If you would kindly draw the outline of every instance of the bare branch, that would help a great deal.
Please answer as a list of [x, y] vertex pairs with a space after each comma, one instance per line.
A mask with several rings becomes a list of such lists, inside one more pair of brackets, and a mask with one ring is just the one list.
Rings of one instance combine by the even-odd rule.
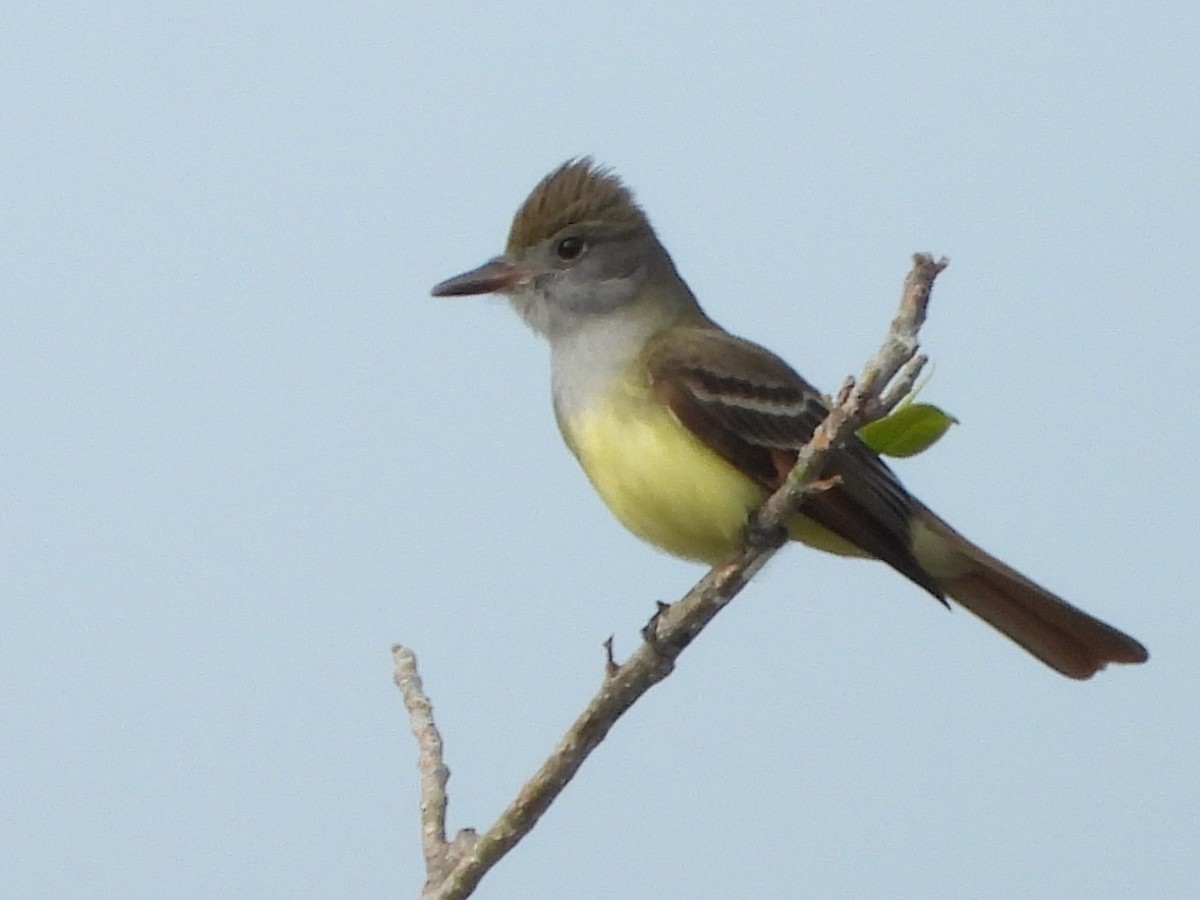
[[392, 648], [394, 667], [394, 682], [401, 691], [410, 719], [410, 727], [419, 747], [420, 796], [422, 845], [427, 873], [426, 892], [433, 885], [440, 883], [464, 855], [472, 849], [477, 838], [473, 829], [463, 829], [452, 842], [447, 842], [445, 831], [446, 813], [448, 801], [446, 786], [450, 772], [443, 759], [443, 742], [433, 718], [432, 704], [424, 691], [415, 656], [411, 649], [395, 644]]
[[[426, 843], [426, 859], [430, 879], [422, 898], [452, 900], [469, 896], [487, 871], [528, 833], [623, 713], [645, 693], [672, 672], [675, 659], [756, 574], [787, 539], [785, 524], [807, 492], [830, 486], [818, 480], [826, 457], [868, 422], [884, 417], [912, 388], [926, 359], [917, 355], [919, 330], [924, 322], [933, 282], [948, 262], [917, 253], [905, 283], [900, 308], [879, 351], [867, 363], [857, 381], [847, 381], [831, 411], [803, 449], [786, 482], [752, 515], [745, 547], [713, 569], [678, 603], [661, 607], [643, 631], [644, 641], [626, 662], [617, 666], [609, 648], [602, 686], [547, 759], [490, 829], [456, 853], [452, 847], [432, 856]], [[436, 763], [425, 768], [426, 747], [413, 712], [414, 730], [422, 749], [422, 833], [439, 835], [444, 848], [445, 768], [441, 763], [440, 737], [436, 745]], [[431, 783], [431, 804], [439, 803], [437, 816], [426, 808], [426, 780]], [[438, 862], [455, 857], [448, 871]], [[397, 662], [397, 685], [402, 684]], [[414, 707], [404, 693], [411, 714]]]

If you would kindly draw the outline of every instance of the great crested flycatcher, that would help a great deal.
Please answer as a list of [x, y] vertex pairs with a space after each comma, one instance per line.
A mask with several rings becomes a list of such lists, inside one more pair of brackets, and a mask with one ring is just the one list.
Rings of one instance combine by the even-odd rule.
[[[673, 555], [714, 564], [741, 545], [748, 516], [783, 480], [828, 409], [823, 396], [772, 352], [724, 331], [704, 313], [628, 189], [615, 175], [586, 158], [569, 161], [540, 181], [515, 216], [504, 255], [433, 287], [435, 297], [501, 293], [551, 348], [554, 410], [561, 433], [604, 502], [630, 531]], [[1109, 663], [1142, 663], [1149, 657], [1140, 642], [1058, 598], [964, 538], [910, 494], [866, 444], [855, 438], [833, 453], [822, 475], [839, 477], [837, 485], [804, 500], [789, 536], [828, 552], [880, 559], [943, 602], [950, 597], [1065, 676], [1084, 680]]]

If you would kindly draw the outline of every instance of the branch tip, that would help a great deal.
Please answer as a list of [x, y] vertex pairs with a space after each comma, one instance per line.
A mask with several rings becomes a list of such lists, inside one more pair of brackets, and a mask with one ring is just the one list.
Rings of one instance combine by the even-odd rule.
[[603, 643], [603, 647], [605, 651], [605, 675], [606, 679], [610, 679], [616, 676], [620, 670], [620, 665], [616, 662], [614, 654], [614, 636], [610, 635]]

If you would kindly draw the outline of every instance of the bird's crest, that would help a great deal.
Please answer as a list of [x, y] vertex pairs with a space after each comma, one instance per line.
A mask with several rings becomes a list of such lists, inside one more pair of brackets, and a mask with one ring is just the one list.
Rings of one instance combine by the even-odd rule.
[[570, 160], [548, 175], [536, 186], [514, 217], [507, 244], [508, 253], [525, 249], [551, 237], [569, 225], [592, 222], [619, 229], [644, 227], [646, 220], [644, 214], [637, 205], [630, 190], [610, 170], [595, 165], [589, 157]]

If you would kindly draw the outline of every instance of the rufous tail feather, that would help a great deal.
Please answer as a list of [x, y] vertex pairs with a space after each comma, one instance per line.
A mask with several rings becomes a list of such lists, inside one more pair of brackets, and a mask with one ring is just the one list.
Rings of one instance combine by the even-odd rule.
[[[1137, 664], [1149, 659], [1145, 647], [1132, 637], [1090, 615], [1043, 588], [964, 538], [930, 512], [923, 524], [931, 534], [943, 542], [941, 564], [930, 568], [943, 570], [937, 579], [950, 598], [1004, 634], [1049, 666], [1071, 678], [1087, 679], [1110, 663]], [[952, 557], [954, 565], [945, 564]]]

